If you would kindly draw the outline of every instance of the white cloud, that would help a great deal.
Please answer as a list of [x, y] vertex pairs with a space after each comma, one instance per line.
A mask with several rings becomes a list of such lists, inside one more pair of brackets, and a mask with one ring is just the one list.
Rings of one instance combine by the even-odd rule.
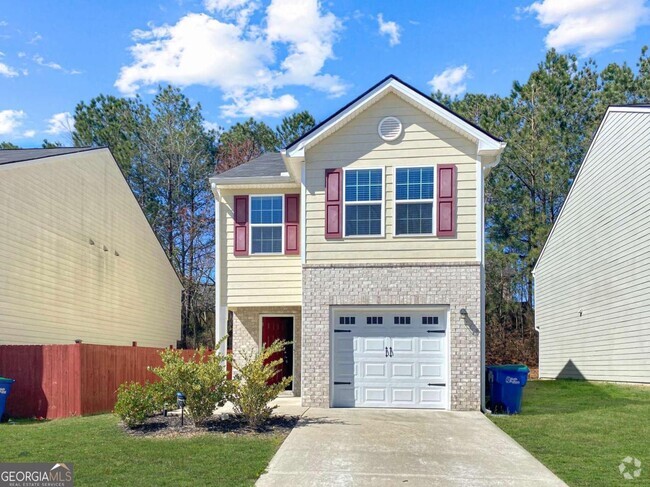
[[543, 27], [552, 27], [545, 39], [547, 48], [555, 48], [562, 52], [576, 48], [582, 56], [587, 56], [631, 38], [635, 31], [640, 25], [648, 23], [650, 16], [650, 10], [646, 7], [645, 0], [542, 0], [529, 5], [524, 11], [534, 14]]
[[63, 68], [60, 64], [53, 62], [49, 61], [45, 61], [45, 59], [41, 56], [37, 54], [32, 57], [33, 61], [37, 64], [41, 66], [56, 70], [63, 70]]
[[161, 83], [172, 83], [180, 86], [201, 85], [219, 88], [226, 102], [223, 106], [224, 113], [255, 114], [277, 116], [282, 109], [291, 109], [298, 104], [293, 95], [274, 96], [274, 91], [287, 86], [307, 86], [336, 97], [344, 94], [347, 87], [340, 77], [323, 72], [326, 61], [334, 58], [333, 48], [342, 25], [340, 20], [331, 13], [323, 11], [318, 0], [271, 0], [260, 22], [250, 23], [250, 13], [259, 9], [258, 1], [230, 0], [204, 0], [204, 7], [214, 15], [191, 13], [181, 17], [175, 25], [152, 26], [132, 33], [135, 43], [130, 49], [134, 62], [121, 68], [115, 86], [124, 94], [133, 95], [140, 90]]
[[37, 33], [27, 42], [30, 44], [35, 44], [42, 40], [42, 36], [41, 35]]
[[203, 4], [207, 11], [214, 14], [219, 14], [228, 19], [236, 19], [237, 23], [243, 26], [248, 23], [250, 18], [260, 7], [259, 1], [251, 0], [204, 0]]
[[290, 85], [305, 85], [325, 92], [334, 97], [343, 95], [347, 87], [338, 76], [320, 74], [327, 60], [334, 59], [333, 46], [342, 27], [342, 23], [334, 14], [322, 12], [318, 0], [304, 0], [300, 2], [293, 0], [272, 0], [267, 9], [267, 22], [266, 35], [269, 42], [285, 43], [289, 54], [281, 63], [282, 70], [275, 82], [277, 86]]
[[8, 65], [4, 63], [0, 62], [0, 76], [9, 77], [15, 77], [19, 74], [15, 69]]
[[445, 94], [452, 96], [460, 95], [466, 91], [466, 80], [468, 77], [468, 69], [467, 65], [446, 68], [442, 73], [435, 75], [428, 84], [436, 91], [440, 91]]
[[377, 17], [380, 35], [388, 36], [389, 40], [389, 45], [394, 46], [400, 43], [401, 28], [396, 22], [392, 21], [384, 21], [383, 14], [379, 13]]
[[222, 22], [205, 14], [188, 14], [172, 26], [167, 25], [153, 28], [147, 32], [148, 37], [143, 36], [142, 32], [137, 32], [136, 41], [145, 39], [149, 42], [139, 42], [130, 48], [134, 63], [121, 69], [115, 85], [122, 93], [132, 95], [144, 86], [167, 82], [182, 86], [197, 84], [216, 87], [228, 92], [246, 89], [270, 82], [272, 76], [267, 66], [273, 59], [272, 49], [260, 39], [244, 39], [242, 28], [236, 25]]
[[233, 104], [223, 105], [220, 107], [224, 116], [231, 117], [254, 117], [266, 116], [277, 117], [289, 112], [294, 111], [299, 105], [294, 96], [286, 94], [276, 98], [268, 97], [261, 97], [243, 98], [235, 99]]
[[0, 110], [0, 135], [10, 135], [15, 134], [17, 130], [21, 127], [26, 116], [25, 111], [20, 110], [5, 109], [7, 110]]
[[221, 127], [218, 123], [214, 122], [211, 122], [206, 120], [202, 123], [203, 127], [207, 130], [214, 130], [215, 132], [219, 132]]
[[74, 128], [74, 119], [69, 112], [62, 112], [53, 115], [48, 121], [48, 128], [44, 131], [48, 134], [52, 135], [69, 134], [73, 132]]
[[36, 131], [34, 130], [25, 130], [22, 135], [26, 138], [32, 138], [36, 135]]
[[69, 70], [65, 68], [59, 64], [55, 62], [50, 61], [46, 61], [41, 55], [37, 54], [32, 57], [32, 59], [37, 65], [58, 71], [68, 74], [74, 75], [81, 74], [81, 71], [75, 69]]

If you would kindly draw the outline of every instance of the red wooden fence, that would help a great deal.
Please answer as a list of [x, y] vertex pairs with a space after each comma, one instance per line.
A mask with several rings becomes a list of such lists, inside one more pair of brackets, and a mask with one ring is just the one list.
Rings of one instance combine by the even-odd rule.
[[[153, 382], [157, 377], [146, 369], [151, 366], [156, 367], [162, 365], [158, 349], [154, 348], [81, 344], [66, 345], [0, 345], [0, 376], [15, 379], [6, 407], [6, 414], [11, 417], [30, 417], [57, 418], [111, 411], [115, 403], [115, 392], [120, 384], [128, 381]], [[183, 355], [186, 360], [194, 354], [194, 350], [182, 350]]]

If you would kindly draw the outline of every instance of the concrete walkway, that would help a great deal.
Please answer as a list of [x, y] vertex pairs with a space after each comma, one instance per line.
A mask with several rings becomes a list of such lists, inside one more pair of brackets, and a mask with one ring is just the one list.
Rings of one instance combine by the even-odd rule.
[[[256, 483], [260, 487], [275, 486], [392, 486], [397, 485], [418, 486], [444, 485], [459, 486], [564, 486], [565, 484], [513, 440], [479, 412], [454, 412], [415, 410], [349, 409], [330, 409], [302, 408], [302, 419], [290, 434], [270, 463], [266, 472]], [[295, 414], [300, 411], [299, 402], [283, 404], [289, 399], [280, 399], [277, 414]]]

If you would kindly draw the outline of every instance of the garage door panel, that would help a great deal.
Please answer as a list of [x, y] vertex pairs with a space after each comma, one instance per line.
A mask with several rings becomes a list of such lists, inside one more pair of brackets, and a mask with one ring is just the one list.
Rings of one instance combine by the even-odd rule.
[[415, 373], [416, 369], [415, 364], [406, 362], [400, 363], [391, 362], [391, 377], [401, 379], [415, 379], [416, 377]]
[[393, 387], [391, 390], [391, 400], [393, 404], [398, 407], [406, 407], [411, 406], [415, 404], [415, 394], [416, 392], [414, 388], [407, 388]]
[[392, 338], [392, 346], [394, 353], [402, 352], [409, 353], [413, 353], [416, 351], [415, 346], [415, 342], [414, 338], [410, 337], [408, 338]]
[[365, 362], [361, 368], [363, 370], [363, 374], [360, 378], [373, 379], [388, 379], [387, 368], [387, 363], [371, 362]]
[[341, 316], [354, 318], [357, 326], [340, 325], [340, 316], [335, 313], [333, 317], [333, 326], [340, 331], [334, 334], [333, 347], [333, 406], [344, 407], [446, 408], [448, 399], [446, 383], [447, 366], [446, 315], [439, 311], [415, 311], [408, 307], [388, 311], [361, 307], [355, 310], [348, 309]]
[[385, 386], [382, 385], [378, 386], [367, 386], [362, 388], [363, 400], [367, 403], [378, 403], [383, 404], [387, 403], [387, 390]]
[[444, 367], [442, 364], [419, 363], [419, 373], [418, 377], [424, 379], [443, 379]]
[[430, 353], [443, 352], [444, 349], [443, 346], [444, 337], [440, 336], [435, 337], [428, 337], [420, 338], [419, 343], [419, 352], [424, 353]]
[[361, 346], [358, 351], [366, 353], [373, 353], [378, 354], [384, 356], [385, 352], [386, 341], [384, 337], [374, 337], [370, 338], [365, 337], [361, 338], [355, 338], [355, 341], [358, 340], [361, 342]]

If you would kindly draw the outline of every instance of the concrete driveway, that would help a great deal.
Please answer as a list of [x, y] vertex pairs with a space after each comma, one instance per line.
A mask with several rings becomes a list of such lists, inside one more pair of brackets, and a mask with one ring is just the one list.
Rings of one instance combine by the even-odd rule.
[[267, 471], [257, 482], [257, 486], [348, 486], [352, 485], [385, 486], [405, 485], [410, 486], [450, 485], [455, 486], [564, 486], [565, 484], [513, 440], [478, 412], [454, 412], [413, 410], [351, 409], [321, 409], [312, 408], [303, 410], [302, 419], [285, 441], [269, 465]]

